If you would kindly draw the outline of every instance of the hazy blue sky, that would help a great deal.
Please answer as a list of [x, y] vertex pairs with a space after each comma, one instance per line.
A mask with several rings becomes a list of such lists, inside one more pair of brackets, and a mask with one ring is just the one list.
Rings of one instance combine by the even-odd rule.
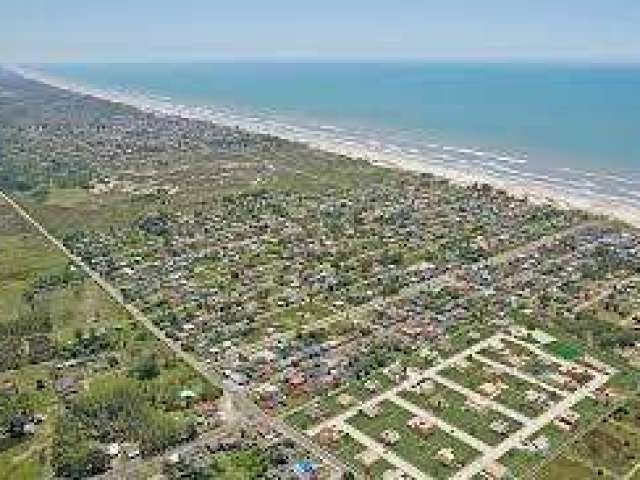
[[358, 59], [389, 58], [523, 60], [640, 61], [640, 0], [319, 0], [0, 0], [0, 62], [74, 61], [159, 61], [248, 58], [287, 59], [295, 58]]

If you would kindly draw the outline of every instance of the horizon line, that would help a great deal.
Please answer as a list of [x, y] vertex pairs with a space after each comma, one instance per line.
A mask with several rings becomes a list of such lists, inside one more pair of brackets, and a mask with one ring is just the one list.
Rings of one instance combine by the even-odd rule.
[[0, 60], [0, 67], [27, 66], [25, 67], [65, 65], [161, 65], [230, 64], [271, 64], [276, 65], [299, 64], [402, 64], [481, 65], [519, 65], [526, 66], [547, 65], [551, 66], [640, 67], [640, 59], [632, 60], [594, 60], [572, 59], [441, 59], [419, 58], [405, 58], [401, 59], [379, 57], [381, 58], [351, 58], [347, 59], [339, 58], [239, 58], [182, 59], [146, 60], [77, 60], [10, 62]]

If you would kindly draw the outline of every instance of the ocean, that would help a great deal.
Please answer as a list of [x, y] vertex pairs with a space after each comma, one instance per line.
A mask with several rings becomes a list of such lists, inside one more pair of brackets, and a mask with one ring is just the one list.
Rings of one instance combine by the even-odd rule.
[[640, 208], [640, 66], [518, 64], [407, 63], [203, 63], [181, 64], [62, 64], [29, 67], [44, 78], [139, 106], [181, 113], [306, 141], [316, 146], [431, 171], [454, 178], [474, 178], [551, 197], [578, 207], [604, 211], [628, 212], [627, 219], [635, 220]]

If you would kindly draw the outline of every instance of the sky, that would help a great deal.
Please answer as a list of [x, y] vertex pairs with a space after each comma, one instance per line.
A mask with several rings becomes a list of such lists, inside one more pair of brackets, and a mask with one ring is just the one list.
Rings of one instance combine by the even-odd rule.
[[640, 0], [630, 0], [269, 0], [0, 0], [0, 63], [74, 62], [136, 62], [234, 60], [359, 60], [514, 61], [640, 62]]

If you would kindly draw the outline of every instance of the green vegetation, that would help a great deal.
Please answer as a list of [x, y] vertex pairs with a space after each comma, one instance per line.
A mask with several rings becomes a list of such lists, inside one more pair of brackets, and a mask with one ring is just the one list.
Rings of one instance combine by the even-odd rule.
[[226, 453], [217, 453], [204, 465], [199, 465], [195, 466], [191, 464], [181, 463], [167, 467], [164, 473], [172, 480], [184, 479], [205, 480], [254, 480], [262, 478], [268, 467], [268, 459], [265, 453], [256, 448], [246, 450]]
[[563, 342], [553, 342], [548, 348], [550, 352], [555, 354], [563, 359], [570, 361], [574, 361], [579, 358], [583, 355], [583, 351], [581, 347], [575, 343]]
[[[440, 418], [450, 424], [474, 436], [489, 445], [497, 445], [521, 426], [516, 422], [494, 410], [488, 408], [475, 410], [467, 402], [464, 396], [443, 386], [439, 386], [430, 396], [421, 395], [407, 391], [401, 393], [402, 397], [428, 411], [432, 410]], [[434, 399], [442, 399], [442, 402], [435, 402]], [[504, 426], [504, 433], [499, 433]]]
[[[434, 478], [447, 478], [452, 474], [462, 465], [466, 463], [477, 454], [472, 448], [437, 428], [424, 436], [407, 427], [407, 422], [411, 417], [410, 413], [389, 402], [385, 402], [380, 405], [380, 413], [373, 418], [369, 418], [363, 414], [359, 414], [349, 420], [349, 423], [370, 437], [379, 440], [383, 431], [390, 429], [396, 431], [400, 436], [398, 442], [389, 448], [395, 453], [407, 461], [413, 464]], [[453, 449], [455, 457], [453, 464], [449, 465], [437, 459], [437, 453], [442, 449]]]

